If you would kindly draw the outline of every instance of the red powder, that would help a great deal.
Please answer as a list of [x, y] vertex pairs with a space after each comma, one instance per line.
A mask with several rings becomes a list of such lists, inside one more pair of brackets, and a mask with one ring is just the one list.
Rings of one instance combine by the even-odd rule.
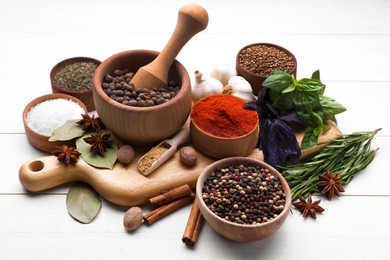
[[191, 115], [192, 120], [200, 129], [213, 135], [219, 137], [229, 138], [242, 136], [247, 134], [254, 129], [258, 122], [258, 117], [256, 112], [252, 110], [247, 110], [242, 107], [247, 102], [234, 96], [223, 94], [218, 95], [211, 95], [197, 102], [194, 106]]

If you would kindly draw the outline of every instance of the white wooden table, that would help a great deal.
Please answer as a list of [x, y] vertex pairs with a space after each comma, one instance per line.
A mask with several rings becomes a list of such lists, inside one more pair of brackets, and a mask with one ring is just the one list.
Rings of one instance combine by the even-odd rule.
[[0, 163], [0, 259], [305, 259], [388, 259], [390, 252], [390, 191], [389, 187], [390, 177], [388, 168], [390, 144], [390, 101], [390, 0], [343, 0], [311, 1], [307, 0], [251, 1], [198, 1], [209, 13], [209, 26], [186, 45], [177, 58], [187, 69], [190, 75], [197, 69], [207, 73], [213, 65], [225, 62], [234, 64], [237, 51], [245, 45], [256, 42], [268, 42], [281, 45], [293, 52], [298, 60], [298, 77], [309, 77], [313, 71], [320, 69], [322, 78], [327, 85], [326, 93], [347, 107], [348, 111], [338, 116], [339, 128], [345, 133], [383, 128], [373, 140], [373, 148], [381, 147], [374, 161], [349, 184], [342, 196], [329, 202], [323, 196], [321, 205], [327, 210], [315, 220], [303, 218], [295, 209], [284, 225], [274, 236], [261, 241], [249, 243], [236, 243], [223, 238], [205, 224], [195, 247], [190, 249], [180, 242], [191, 206], [185, 207], [150, 226], [143, 226], [134, 233], [126, 233], [121, 222], [126, 208], [116, 206], [104, 201], [100, 213], [91, 224], [83, 225], [73, 220], [67, 213], [65, 199], [69, 185], [36, 194], [32, 194], [23, 189], [18, 179], [18, 170], [22, 162], [45, 155], [28, 144], [22, 122], [22, 111], [29, 101], [41, 95], [51, 93], [49, 73], [53, 65], [66, 58], [77, 56], [88, 56], [103, 60], [120, 51], [139, 48], [161, 50], [167, 42], [176, 23], [177, 11], [186, 1], [75, 0], [57, 1], [0, 0], [0, 71], [1, 78], [0, 113]]

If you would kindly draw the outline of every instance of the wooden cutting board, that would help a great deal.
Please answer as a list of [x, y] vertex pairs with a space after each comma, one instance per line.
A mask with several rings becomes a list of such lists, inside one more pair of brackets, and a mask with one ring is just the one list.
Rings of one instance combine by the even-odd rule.
[[[187, 184], [194, 189], [199, 175], [205, 168], [216, 160], [198, 152], [198, 159], [197, 164], [193, 167], [188, 167], [181, 163], [178, 152], [176, 154], [147, 177], [144, 176], [137, 171], [136, 165], [139, 158], [151, 148], [137, 148], [134, 160], [128, 165], [124, 165], [117, 162], [114, 166], [113, 170], [105, 169], [100, 169], [90, 166], [81, 159], [74, 165], [65, 165], [59, 162], [55, 156], [50, 156], [42, 157], [28, 161], [21, 165], [19, 172], [19, 179], [24, 188], [33, 192], [38, 192], [72, 182], [77, 181], [81, 181], [89, 184], [104, 198], [112, 203], [124, 206], [131, 206], [143, 204], [153, 197], [169, 189], [185, 184]], [[332, 128], [320, 136], [319, 143], [326, 142], [336, 138], [341, 132], [332, 121], [328, 123]], [[302, 150], [302, 158], [321, 149], [318, 145], [307, 150]], [[263, 155], [257, 148], [247, 157], [263, 160]], [[303, 135], [302, 131], [296, 134], [299, 142], [303, 139]]]

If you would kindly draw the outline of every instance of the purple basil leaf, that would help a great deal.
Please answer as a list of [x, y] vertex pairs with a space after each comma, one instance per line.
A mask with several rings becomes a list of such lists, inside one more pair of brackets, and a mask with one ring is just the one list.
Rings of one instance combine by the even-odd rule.
[[288, 122], [284, 120], [280, 119], [266, 119], [261, 121], [260, 130], [260, 138], [259, 147], [263, 152], [264, 158], [267, 163], [274, 167], [282, 166], [286, 166], [289, 162], [296, 162], [299, 158], [301, 154], [301, 150], [297, 141], [294, 130]]
[[280, 117], [279, 118], [286, 121], [290, 123], [295, 122], [293, 123], [303, 124], [303, 122], [296, 112], [294, 111], [296, 110], [291, 110], [289, 111], [284, 112], [286, 113], [281, 113]]

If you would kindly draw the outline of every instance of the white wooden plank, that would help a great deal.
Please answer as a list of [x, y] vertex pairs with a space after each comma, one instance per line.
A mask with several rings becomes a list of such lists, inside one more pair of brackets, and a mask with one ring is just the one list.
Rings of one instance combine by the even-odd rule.
[[[388, 12], [390, 8], [389, 2], [384, 0], [375, 1], [375, 5], [370, 0], [329, 1], [317, 1], [313, 3], [304, 0], [292, 1], [285, 0], [275, 1], [256, 0], [238, 2], [233, 0], [217, 1], [200, 0], [196, 2], [204, 7], [208, 11], [210, 18], [210, 23], [206, 33], [265, 33], [278, 34], [282, 33], [299, 34], [388, 34], [390, 26]], [[176, 22], [178, 9], [189, 2], [184, 0], [168, 1], [125, 1], [121, 0], [111, 1], [95, 1], [91, 0], [77, 1], [51, 1], [27, 2], [19, 0], [5, 1], [1, 3], [0, 17], [1, 31], [34, 32], [121, 32], [171, 32]], [[47, 21], [56, 21], [55, 25]]]
[[272, 236], [264, 240], [250, 243], [239, 243], [228, 240], [215, 233], [207, 224], [203, 225], [196, 247], [192, 251], [182, 244], [181, 239], [189, 212], [190, 205], [149, 226], [141, 226], [135, 233], [127, 233], [122, 226], [122, 220], [125, 209], [118, 209], [104, 203], [98, 216], [91, 224], [83, 225], [73, 220], [65, 210], [65, 196], [28, 197], [24, 196], [0, 196], [0, 209], [2, 213], [2, 220], [0, 224], [0, 254], [6, 259], [79, 259], [83, 255], [89, 258], [103, 259], [109, 257], [116, 259], [159, 259], [163, 258], [180, 259], [235, 259], [312, 259], [314, 253], [317, 259], [381, 259], [390, 253], [388, 245], [388, 232], [390, 225], [385, 216], [389, 214], [390, 204], [390, 197], [346, 197], [341, 200], [330, 201], [324, 200], [320, 204], [325, 208], [325, 212], [317, 215], [317, 220], [303, 218], [295, 208], [280, 230]]

